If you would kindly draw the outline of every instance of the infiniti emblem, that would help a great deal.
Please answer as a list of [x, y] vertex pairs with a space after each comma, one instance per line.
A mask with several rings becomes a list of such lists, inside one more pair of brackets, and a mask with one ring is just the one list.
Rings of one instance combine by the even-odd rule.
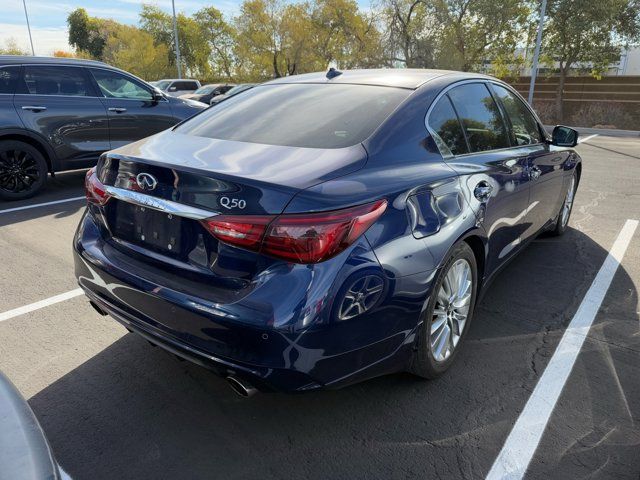
[[157, 185], [157, 179], [152, 175], [148, 173], [139, 173], [136, 177], [136, 182], [139, 187], [143, 190], [154, 190]]

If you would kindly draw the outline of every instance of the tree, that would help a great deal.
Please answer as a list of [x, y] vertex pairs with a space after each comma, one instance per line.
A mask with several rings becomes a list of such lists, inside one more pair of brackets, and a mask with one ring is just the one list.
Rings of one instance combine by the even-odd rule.
[[631, 42], [640, 38], [640, 2], [636, 0], [551, 0], [548, 6], [548, 16], [544, 31], [542, 51], [550, 64], [559, 70], [559, 85], [556, 97], [556, 114], [559, 121], [564, 120], [564, 88], [567, 76], [573, 68], [579, 66], [590, 71], [592, 75], [597, 76], [605, 72], [609, 65], [620, 58], [621, 49], [627, 42]]
[[[181, 60], [185, 67], [188, 75], [199, 77], [207, 77], [210, 72], [209, 59], [211, 52], [207, 39], [203, 37], [202, 30], [199, 24], [192, 18], [180, 13], [177, 17], [177, 23]], [[175, 57], [173, 53], [175, 50], [172, 17], [155, 6], [149, 5], [144, 5], [140, 17], [140, 24], [142, 29], [152, 35], [156, 44], [163, 44], [167, 46], [168, 60], [171, 65], [175, 65]]]
[[61, 50], [57, 50], [53, 52], [53, 56], [55, 57], [66, 58], [76, 58], [76, 55], [72, 52]]
[[387, 51], [387, 63], [392, 66], [398, 62], [410, 68], [435, 68], [435, 57], [438, 40], [437, 36], [439, 29], [436, 24], [432, 2], [428, 3], [424, 0], [387, 0], [383, 10], [383, 15], [386, 26], [386, 33], [385, 44]]
[[361, 13], [355, 0], [316, 0], [312, 5], [311, 19], [313, 26], [312, 32], [314, 40], [312, 46], [315, 56], [321, 61], [316, 63], [314, 70], [321, 69], [326, 69], [330, 62], [335, 62], [342, 68], [370, 67], [382, 65], [382, 38], [375, 24], [376, 20], [372, 15], [366, 16]]
[[103, 50], [103, 58], [106, 62], [136, 75], [147, 80], [156, 80], [170, 75], [172, 68], [169, 63], [169, 55], [167, 46], [163, 44], [155, 44], [152, 35], [133, 26], [120, 25], [108, 38]]
[[209, 46], [210, 54], [209, 60], [215, 77], [226, 77], [229, 81], [235, 72], [233, 66], [234, 60], [233, 47], [237, 38], [235, 28], [226, 22], [222, 13], [214, 7], [206, 7], [195, 13], [194, 19], [198, 26], [202, 36]]
[[14, 38], [10, 37], [5, 42], [5, 47], [0, 49], [0, 55], [29, 55], [32, 53], [22, 48], [17, 44], [17, 42]]
[[79, 51], [86, 53], [82, 56], [89, 56], [96, 59], [102, 59], [103, 51], [105, 45], [108, 37], [112, 31], [118, 27], [118, 23], [109, 19], [103, 19], [89, 16], [85, 9], [81, 8], [77, 8], [68, 15], [67, 22], [69, 29], [69, 44]]
[[435, 14], [438, 24], [442, 26], [439, 53], [436, 58], [439, 67], [466, 71], [482, 69], [484, 64], [501, 57], [508, 56], [513, 58], [516, 47], [527, 26], [530, 12], [527, 3], [520, 0], [437, 0], [435, 7]]

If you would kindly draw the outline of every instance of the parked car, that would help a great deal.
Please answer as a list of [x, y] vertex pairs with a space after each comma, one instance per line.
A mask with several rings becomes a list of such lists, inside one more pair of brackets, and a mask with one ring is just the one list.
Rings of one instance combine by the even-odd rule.
[[56, 480], [70, 480], [69, 476], [61, 470], [56, 462], [50, 446], [38, 421], [28, 404], [19, 392], [4, 374], [0, 371], [0, 479], [23, 480], [43, 479]]
[[22, 199], [32, 196], [44, 185], [48, 173], [94, 166], [101, 153], [166, 129], [204, 108], [201, 103], [169, 97], [131, 74], [100, 62], [62, 58], [0, 56], [0, 199]]
[[234, 390], [246, 396], [258, 390], [304, 391], [340, 387], [391, 372], [408, 371], [425, 378], [435, 378], [451, 366], [468, 331], [477, 300], [503, 265], [541, 232], [565, 233], [582, 167], [575, 130], [559, 125], [549, 137], [535, 114], [512, 87], [487, 75], [409, 69], [405, 70], [360, 70], [291, 76], [270, 81], [207, 110], [167, 131], [105, 154], [86, 178], [88, 205], [73, 241], [76, 278], [94, 306], [151, 342], [226, 376]]
[[189, 79], [163, 79], [155, 82], [156, 87], [169, 95], [176, 97], [180, 97], [181, 95], [193, 93], [201, 87], [199, 80]]
[[188, 99], [201, 102], [208, 105], [212, 99], [225, 93], [234, 88], [234, 85], [230, 84], [210, 84], [201, 87], [194, 92], [193, 93], [181, 95], [180, 98]]
[[224, 93], [220, 95], [215, 96], [209, 100], [209, 104], [214, 105], [224, 100], [240, 93], [248, 90], [252, 88], [258, 84], [251, 83], [244, 83], [246, 84], [241, 84], [234, 86]]

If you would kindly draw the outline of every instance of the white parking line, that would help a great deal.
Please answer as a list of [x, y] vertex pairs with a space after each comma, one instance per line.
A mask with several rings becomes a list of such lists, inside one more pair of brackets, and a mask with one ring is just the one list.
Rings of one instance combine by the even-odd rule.
[[0, 314], [0, 322], [46, 307], [54, 304], [59, 303], [83, 294], [81, 287], [73, 290], [42, 300], [20, 307], [1, 313]]
[[75, 197], [66, 199], [59, 200], [30, 205], [0, 210], [0, 214], [13, 212], [23, 210], [39, 207], [75, 201], [81, 200], [87, 198], [84, 196]]
[[578, 138], [578, 142], [579, 144], [587, 141], [595, 137], [599, 136], [599, 134], [594, 134], [592, 135], [591, 135], [581, 139], [582, 138]]
[[546, 426], [572, 369], [586, 337], [607, 291], [620, 264], [639, 222], [635, 220], [627, 220], [564, 334], [545, 370], [521, 413], [487, 476], [488, 480], [506, 479], [515, 480], [523, 477], [540, 441]]

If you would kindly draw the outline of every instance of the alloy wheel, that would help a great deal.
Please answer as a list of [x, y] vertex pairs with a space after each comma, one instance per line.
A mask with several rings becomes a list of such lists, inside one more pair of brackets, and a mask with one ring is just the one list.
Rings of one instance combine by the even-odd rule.
[[346, 294], [340, 307], [339, 320], [345, 320], [353, 318], [371, 309], [378, 301], [384, 289], [383, 279], [376, 275], [369, 275], [357, 280], [349, 289]]
[[10, 193], [20, 193], [30, 191], [39, 180], [41, 173], [36, 158], [29, 152], [16, 149], [0, 151], [0, 189]]
[[464, 259], [459, 259], [450, 266], [444, 277], [437, 294], [430, 331], [430, 344], [432, 355], [437, 362], [442, 362], [448, 359], [454, 351], [463, 333], [468, 317], [473, 289], [473, 279], [471, 267], [468, 261]]

